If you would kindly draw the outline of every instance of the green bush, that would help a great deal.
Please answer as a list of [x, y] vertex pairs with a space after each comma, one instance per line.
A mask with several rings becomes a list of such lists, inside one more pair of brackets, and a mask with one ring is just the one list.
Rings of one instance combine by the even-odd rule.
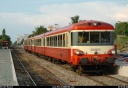
[[119, 38], [115, 40], [115, 42], [117, 45], [117, 49], [120, 50], [125, 47], [126, 42], [128, 42], [128, 36], [122, 36], [124, 37], [119, 37]]

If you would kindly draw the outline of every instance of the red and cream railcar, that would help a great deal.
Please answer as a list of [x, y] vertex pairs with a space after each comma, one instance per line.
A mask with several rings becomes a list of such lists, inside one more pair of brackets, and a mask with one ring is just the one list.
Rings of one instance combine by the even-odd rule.
[[28, 51], [28, 39], [24, 40], [24, 50], [27, 51]]
[[24, 50], [31, 52], [35, 52], [34, 41], [34, 37], [30, 37], [32, 38], [28, 38], [27, 40], [24, 40]]
[[44, 38], [44, 34], [40, 34], [42, 35], [38, 35], [34, 37], [35, 41], [34, 39], [35, 51], [35, 53], [42, 55], [44, 55], [44, 42], [45, 44]]
[[58, 59], [70, 63], [75, 67], [79, 66], [80, 67], [84, 67], [88, 65], [90, 66], [91, 65], [112, 65], [114, 62], [116, 58], [115, 56], [116, 48], [114, 45], [114, 28], [112, 25], [105, 22], [98, 21], [92, 20], [88, 20], [90, 21], [82, 21], [62, 28], [45, 33], [34, 37], [36, 43], [35, 44], [35, 52], [37, 53], [51, 57], [55, 59]]

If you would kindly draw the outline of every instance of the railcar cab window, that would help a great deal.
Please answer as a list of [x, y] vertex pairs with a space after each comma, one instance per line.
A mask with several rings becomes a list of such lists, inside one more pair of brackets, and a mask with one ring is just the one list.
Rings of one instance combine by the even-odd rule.
[[89, 42], [89, 32], [78, 32], [78, 42], [81, 43], [85, 43]]
[[101, 43], [109, 43], [110, 41], [110, 39], [111, 35], [110, 37], [110, 32], [101, 32]]
[[71, 35], [71, 44], [72, 46], [76, 45], [74, 46], [79, 45], [110, 45], [114, 44], [114, 32], [112, 31], [113, 32], [108, 31], [110, 32], [104, 31], [100, 31], [102, 32], [96, 31], [98, 32], [91, 32], [81, 31], [79, 32], [72, 32]]
[[100, 39], [100, 32], [90, 32], [90, 43], [99, 43]]

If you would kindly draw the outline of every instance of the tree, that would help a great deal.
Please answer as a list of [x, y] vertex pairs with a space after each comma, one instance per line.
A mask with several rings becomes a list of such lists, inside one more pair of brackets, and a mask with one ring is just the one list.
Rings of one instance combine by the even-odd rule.
[[5, 27], [2, 32], [2, 35], [5, 35], [6, 34]]
[[118, 21], [115, 25], [115, 34], [118, 35], [127, 35], [128, 37], [128, 22], [122, 22]]
[[48, 32], [48, 30], [43, 26], [38, 26], [40, 27], [36, 27], [35, 30], [36, 31], [32, 31], [33, 33], [29, 35], [29, 38], [33, 36], [37, 35]]
[[4, 28], [2, 32], [2, 41], [7, 40], [7, 38], [5, 28]]
[[9, 35], [6, 35], [6, 32], [5, 27], [2, 31], [2, 36], [0, 36], [1, 41], [5, 41], [5, 40], [9, 42], [9, 44], [13, 44], [12, 43], [11, 39]]
[[24, 40], [23, 37], [20, 43], [21, 44], [23, 44]]
[[73, 17], [71, 17], [71, 23], [73, 24], [79, 22], [79, 16], [77, 15]]
[[40, 34], [48, 32], [47, 31], [47, 29], [43, 26], [38, 27], [34, 28], [37, 30], [33, 33], [35, 33], [35, 35], [39, 35]]

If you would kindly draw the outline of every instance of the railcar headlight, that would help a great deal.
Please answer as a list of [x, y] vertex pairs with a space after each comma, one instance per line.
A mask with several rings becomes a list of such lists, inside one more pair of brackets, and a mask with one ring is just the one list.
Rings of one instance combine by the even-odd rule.
[[80, 51], [76, 50], [76, 54], [80, 54]]
[[80, 55], [84, 54], [84, 52], [79, 50], [75, 50], [75, 54]]
[[115, 52], [115, 49], [110, 49], [108, 52], [108, 54], [115, 54], [116, 50]]
[[115, 50], [110, 51], [113, 53], [111, 54], [115, 54]]

